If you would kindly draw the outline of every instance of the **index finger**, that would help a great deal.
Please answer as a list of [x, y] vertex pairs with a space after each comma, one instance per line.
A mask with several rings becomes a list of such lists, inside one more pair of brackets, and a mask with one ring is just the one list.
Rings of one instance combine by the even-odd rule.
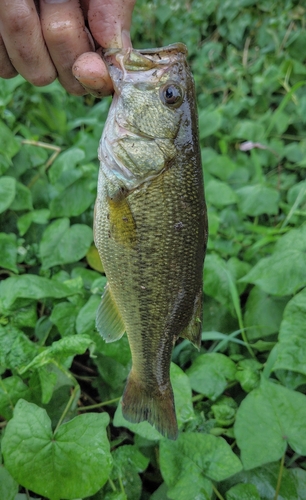
[[119, 48], [129, 46], [131, 45], [129, 34], [133, 10], [136, 0], [112, 0], [111, 2], [106, 0], [90, 0], [88, 14], [88, 20], [91, 32], [97, 43], [104, 48]]
[[[89, 0], [88, 15], [88, 20], [91, 33], [99, 45], [104, 48], [126, 48], [131, 46], [131, 42], [129, 34], [133, 10], [136, 0], [105, 0]], [[97, 97], [101, 97], [110, 94], [113, 90], [111, 80], [104, 62], [98, 54], [88, 53], [79, 57], [75, 63], [73, 69], [73, 74], [86, 90]], [[87, 0], [83, 0], [82, 5], [86, 4]]]

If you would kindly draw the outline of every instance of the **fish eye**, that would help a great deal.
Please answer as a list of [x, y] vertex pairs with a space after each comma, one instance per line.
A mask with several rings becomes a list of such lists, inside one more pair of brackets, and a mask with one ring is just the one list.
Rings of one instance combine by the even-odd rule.
[[169, 83], [167, 84], [161, 88], [160, 92], [161, 98], [163, 103], [171, 107], [177, 107], [182, 103], [184, 95], [183, 89], [177, 84], [175, 83]]

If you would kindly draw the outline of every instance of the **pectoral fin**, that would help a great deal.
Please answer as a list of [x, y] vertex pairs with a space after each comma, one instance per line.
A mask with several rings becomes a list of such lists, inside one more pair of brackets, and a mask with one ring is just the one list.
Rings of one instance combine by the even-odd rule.
[[185, 338], [189, 340], [197, 349], [200, 349], [201, 340], [202, 326], [202, 290], [200, 290], [195, 299], [194, 306], [193, 314], [189, 323], [187, 327], [183, 331], [180, 336]]
[[113, 298], [110, 290], [109, 285], [107, 285], [98, 308], [96, 319], [96, 327], [98, 331], [105, 341], [109, 343], [117, 340], [121, 338], [125, 331], [125, 327], [122, 319], [115, 302]]
[[136, 225], [127, 199], [123, 193], [120, 191], [114, 196], [108, 198], [109, 214], [109, 218], [111, 235], [116, 242], [128, 248], [134, 248], [136, 244]]

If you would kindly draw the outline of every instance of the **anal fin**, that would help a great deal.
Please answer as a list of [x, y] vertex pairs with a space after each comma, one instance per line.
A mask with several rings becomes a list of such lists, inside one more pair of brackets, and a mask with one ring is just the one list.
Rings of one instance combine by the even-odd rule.
[[107, 284], [104, 291], [100, 304], [97, 311], [96, 320], [96, 327], [98, 331], [105, 341], [109, 343], [117, 340], [121, 338], [125, 331], [125, 326], [122, 319], [112, 295], [108, 284]]
[[202, 298], [203, 294], [201, 289], [197, 295], [195, 299], [193, 313], [190, 322], [180, 335], [180, 336], [185, 338], [189, 340], [197, 349], [200, 349], [201, 342], [202, 324]]

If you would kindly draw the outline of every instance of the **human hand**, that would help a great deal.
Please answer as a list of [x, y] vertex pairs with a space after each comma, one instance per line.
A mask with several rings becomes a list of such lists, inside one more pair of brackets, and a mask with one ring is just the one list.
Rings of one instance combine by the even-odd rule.
[[[0, 78], [10, 78], [19, 73], [31, 83], [37, 86], [47, 85], [57, 78], [67, 91], [76, 95], [82, 95], [89, 92], [99, 96], [109, 95], [112, 91], [112, 84], [105, 66], [100, 56], [93, 51], [100, 46], [104, 48], [126, 46], [130, 45], [129, 33], [133, 8], [136, 0], [81, 0], [81, 5], [79, 0], [11, 0], [7, 2], [0, 0]], [[89, 30], [85, 27], [88, 21]]]

